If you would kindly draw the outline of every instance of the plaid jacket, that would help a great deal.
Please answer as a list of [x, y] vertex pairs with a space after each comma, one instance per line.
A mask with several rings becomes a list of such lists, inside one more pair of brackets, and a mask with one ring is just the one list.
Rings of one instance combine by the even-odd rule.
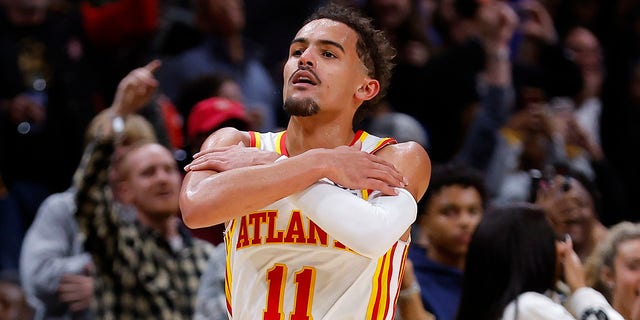
[[77, 191], [76, 200], [78, 209], [76, 215], [80, 231], [85, 236], [85, 249], [91, 253], [96, 270], [95, 293], [95, 307], [98, 319], [189, 319], [193, 317], [196, 296], [201, 276], [207, 267], [209, 256], [214, 247], [207, 242], [191, 237], [189, 231], [181, 224], [179, 229], [183, 242], [183, 247], [177, 251], [173, 250], [167, 240], [157, 232], [141, 224], [134, 218], [127, 219], [124, 214], [125, 208], [115, 202], [108, 184], [108, 169], [113, 149], [113, 141], [99, 141], [89, 146], [85, 151], [82, 162], [75, 176]]

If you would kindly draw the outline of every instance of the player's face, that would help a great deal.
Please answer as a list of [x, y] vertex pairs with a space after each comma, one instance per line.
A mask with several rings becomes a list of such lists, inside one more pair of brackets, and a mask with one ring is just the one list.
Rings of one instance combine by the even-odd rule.
[[141, 213], [151, 216], [168, 216], [177, 214], [179, 210], [179, 194], [181, 181], [181, 177], [174, 159], [169, 151], [160, 145], [156, 144], [147, 144], [131, 151], [132, 152], [125, 157], [123, 166], [125, 170], [126, 197], [130, 203], [136, 206]]
[[356, 45], [358, 38], [357, 33], [343, 23], [327, 19], [320, 19], [309, 22], [299, 31], [290, 45], [289, 56], [284, 68], [283, 77], [284, 81], [283, 96], [285, 103], [285, 111], [294, 116], [307, 116], [315, 114], [321, 110], [341, 110], [354, 103], [355, 93], [367, 77], [366, 69], [357, 54]]
[[444, 186], [442, 189], [432, 196], [421, 221], [421, 226], [426, 233], [431, 250], [435, 250], [441, 254], [448, 257], [462, 257], [466, 254], [472, 234], [480, 221], [483, 214], [482, 199], [479, 192], [474, 187], [463, 187], [458, 185]]

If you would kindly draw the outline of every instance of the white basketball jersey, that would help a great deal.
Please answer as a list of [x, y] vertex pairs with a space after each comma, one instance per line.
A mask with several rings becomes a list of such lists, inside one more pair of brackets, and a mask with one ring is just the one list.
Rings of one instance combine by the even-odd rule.
[[[230, 221], [225, 232], [225, 240], [227, 248], [227, 267], [226, 280], [227, 306], [231, 319], [250, 320], [263, 319], [267, 320], [374, 319], [393, 319], [409, 243], [399, 240], [381, 258], [373, 259], [361, 255], [347, 248], [317, 226], [286, 197], [262, 209]], [[274, 151], [288, 157], [285, 145], [286, 131], [276, 133], [251, 133], [251, 145], [263, 150]], [[373, 153], [391, 143], [396, 143], [393, 139], [376, 137], [359, 130], [352, 144], [358, 140], [362, 141], [362, 150]], [[356, 195], [368, 200], [369, 190], [351, 190]]]

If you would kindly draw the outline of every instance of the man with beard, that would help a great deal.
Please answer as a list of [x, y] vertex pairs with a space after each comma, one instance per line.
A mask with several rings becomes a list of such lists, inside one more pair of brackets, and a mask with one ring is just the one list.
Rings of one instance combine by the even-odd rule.
[[[157, 81], [153, 75], [160, 63], [156, 59], [145, 66], [133, 70], [120, 82], [118, 92], [111, 107], [103, 111], [95, 124], [96, 132], [89, 132], [92, 140], [85, 149], [82, 161], [74, 178], [76, 212], [75, 216], [85, 251], [91, 254], [94, 282], [92, 307], [95, 307], [95, 319], [193, 319], [196, 298], [201, 276], [207, 268], [213, 246], [206, 241], [193, 238], [179, 217], [179, 195], [182, 177], [171, 151], [161, 144], [143, 139], [135, 139], [125, 132], [125, 124], [137, 112], [150, 101], [157, 87]], [[68, 286], [60, 289], [67, 299], [79, 294]]]
[[216, 131], [205, 142], [192, 163], [188, 165], [180, 199], [183, 220], [192, 228], [203, 227], [226, 221], [227, 267], [226, 285], [228, 312], [235, 319], [304, 319], [359, 318], [392, 319], [410, 239], [410, 227], [416, 217], [417, 202], [426, 191], [432, 167], [427, 153], [417, 142], [396, 143], [393, 139], [376, 137], [362, 131], [354, 132], [354, 124], [367, 107], [381, 98], [388, 84], [394, 51], [380, 31], [373, 29], [369, 21], [350, 9], [331, 4], [318, 10], [300, 29], [291, 43], [283, 74], [284, 84], [283, 93], [284, 109], [291, 115], [286, 131], [274, 133], [243, 132], [228, 128]]

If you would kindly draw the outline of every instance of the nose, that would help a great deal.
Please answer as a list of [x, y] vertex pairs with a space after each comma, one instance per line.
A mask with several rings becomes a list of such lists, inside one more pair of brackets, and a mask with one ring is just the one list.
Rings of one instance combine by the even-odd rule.
[[172, 171], [169, 169], [159, 169], [161, 170], [157, 170], [155, 178], [156, 178], [157, 183], [162, 184], [167, 184], [172, 179], [173, 175]]
[[465, 210], [466, 211], [461, 212], [459, 222], [460, 225], [465, 228], [465, 229], [470, 227], [473, 226], [477, 216], [470, 212]]
[[312, 55], [311, 50], [307, 49], [301, 54], [298, 62], [298, 66], [301, 67], [313, 67], [314, 65], [313, 59]]

